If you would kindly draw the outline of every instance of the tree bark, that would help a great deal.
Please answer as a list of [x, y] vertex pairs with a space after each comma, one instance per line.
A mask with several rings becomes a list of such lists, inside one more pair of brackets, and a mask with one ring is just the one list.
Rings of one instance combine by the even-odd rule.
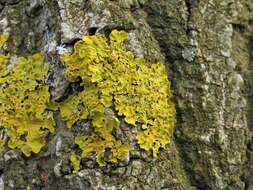
[[57, 121], [57, 131], [47, 139], [47, 145], [39, 154], [26, 158], [17, 150], [9, 150], [3, 154], [0, 160], [0, 189], [25, 189], [29, 186], [33, 189], [64, 189], [68, 190], [87, 189], [146, 189], [189, 190], [193, 189], [206, 190], [253, 190], [253, 117], [252, 113], [253, 109], [253, 0], [155, 0], [6, 0], [0, 0], [0, 33], [7, 33], [11, 36], [4, 51], [23, 56], [38, 52], [44, 52], [47, 60], [50, 64], [48, 82], [51, 88], [50, 92], [53, 100], [58, 100], [67, 95], [70, 84], [64, 78], [64, 66], [59, 60], [59, 53], [72, 48], [74, 43], [84, 35], [103, 34], [107, 35], [114, 29], [121, 29], [127, 31], [130, 37], [128, 48], [151, 62], [164, 62], [168, 66], [169, 76], [174, 94], [173, 99], [176, 105], [177, 114], [174, 135], [171, 143], [159, 152], [158, 158], [147, 159], [131, 158], [127, 165], [110, 170], [102, 169], [97, 166], [86, 166], [77, 174], [72, 174], [69, 158], [73, 144], [74, 134], [72, 130], [67, 129], [59, 117]]

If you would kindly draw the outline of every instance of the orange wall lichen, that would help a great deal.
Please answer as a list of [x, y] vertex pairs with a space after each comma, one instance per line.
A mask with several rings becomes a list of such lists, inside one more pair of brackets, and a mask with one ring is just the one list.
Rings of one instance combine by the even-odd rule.
[[112, 135], [113, 129], [120, 127], [119, 120], [115, 115], [124, 116], [124, 121], [130, 125], [135, 126], [140, 126], [141, 130], [136, 137], [137, 142], [141, 148], [147, 151], [152, 150], [154, 156], [157, 156], [158, 149], [168, 144], [171, 136], [174, 125], [174, 120], [175, 110], [174, 105], [170, 99], [172, 94], [166, 72], [165, 65], [160, 63], [149, 64], [145, 62], [144, 58], [138, 57], [131, 51], [126, 51], [124, 47], [124, 43], [128, 38], [127, 32], [115, 30], [110, 34], [108, 43], [105, 36], [84, 36], [82, 41], [77, 42], [74, 47], [74, 53], [63, 55], [61, 59], [65, 62], [66, 68], [66, 78], [74, 83], [81, 77], [84, 90], [78, 94], [70, 97], [66, 102], [62, 103], [61, 110], [62, 115], [70, 128], [76, 121], [87, 118], [91, 119], [96, 131], [90, 136], [84, 136], [76, 137], [76, 142], [83, 152], [81, 157], [86, 157], [96, 152], [97, 157], [97, 162], [102, 166], [106, 165], [102, 155], [108, 147], [111, 151], [109, 162], [115, 163], [122, 159], [132, 148], [129, 144], [123, 143]]
[[[123, 31], [113, 30], [108, 39], [104, 36], [84, 36], [82, 40], [76, 43], [72, 54], [63, 54], [60, 59], [65, 63], [66, 69], [65, 75], [67, 80], [75, 82], [81, 79], [81, 85], [84, 90], [76, 94], [70, 96], [64, 101], [57, 105], [63, 120], [65, 120], [69, 129], [77, 122], [87, 119], [91, 121], [94, 130], [91, 134], [77, 136], [74, 141], [82, 151], [81, 155], [72, 154], [70, 159], [75, 171], [80, 170], [80, 160], [96, 153], [96, 160], [101, 167], [111, 163], [116, 163], [125, 158], [133, 148], [129, 143], [113, 136], [113, 129], [122, 128], [119, 117], [130, 126], [139, 128], [135, 138], [140, 148], [146, 151], [152, 151], [154, 156], [157, 156], [158, 150], [169, 143], [174, 125], [175, 110], [174, 105], [170, 99], [172, 95], [165, 66], [161, 63], [148, 63], [141, 57], [136, 56], [133, 52], [125, 50], [124, 44], [128, 39], [128, 34]], [[52, 112], [48, 110], [51, 104], [48, 86], [44, 81], [48, 71], [48, 64], [44, 64], [44, 59], [41, 52], [27, 57], [19, 57], [17, 63], [10, 65], [10, 55], [0, 55], [0, 129], [7, 131], [7, 145], [11, 148], [19, 148], [27, 157], [34, 153], [38, 153], [45, 144], [45, 138], [48, 132], [53, 133], [55, 123]], [[9, 37], [3, 34], [0, 38], [0, 49]], [[111, 153], [105, 161], [104, 152], [109, 149]], [[1, 139], [0, 146], [6, 145], [6, 139]]]
[[[0, 116], [0, 126], [2, 129], [7, 129], [8, 142], [7, 143], [9, 148], [19, 148], [26, 156], [30, 156], [32, 152], [37, 154], [45, 144], [45, 137], [47, 133], [45, 129], [52, 133], [54, 132], [54, 121], [52, 112], [46, 110], [47, 106], [50, 102], [50, 96], [48, 88], [44, 81], [44, 78], [48, 71], [48, 65], [43, 63], [44, 58], [41, 52], [24, 58], [26, 57], [19, 57], [17, 63], [13, 65], [10, 65], [9, 55], [0, 55]], [[1, 47], [7, 39], [7, 35], [2, 35], [0, 38], [0, 43]], [[6, 142], [2, 138], [1, 144], [3, 147]]]

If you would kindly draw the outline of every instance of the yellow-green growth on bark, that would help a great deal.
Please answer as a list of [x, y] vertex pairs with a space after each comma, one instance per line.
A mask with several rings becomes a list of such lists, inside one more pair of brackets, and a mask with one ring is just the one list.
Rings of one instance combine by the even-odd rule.
[[175, 110], [174, 105], [170, 99], [172, 94], [167, 76], [165, 65], [160, 63], [149, 64], [145, 62], [144, 58], [136, 56], [133, 52], [125, 50], [124, 43], [128, 38], [127, 32], [114, 30], [110, 35], [108, 43], [105, 36], [84, 36], [82, 40], [76, 43], [72, 54], [65, 54], [60, 57], [65, 62], [66, 68], [66, 78], [74, 83], [81, 77], [84, 90], [77, 95], [70, 96], [65, 103], [63, 102], [60, 109], [62, 117], [66, 120], [68, 127], [71, 127], [76, 121], [87, 118], [91, 119], [95, 130], [92, 135], [82, 136], [76, 137], [76, 143], [82, 151], [82, 157], [87, 157], [96, 152], [97, 161], [101, 167], [107, 164], [104, 160], [104, 153], [106, 149], [111, 149], [111, 154], [109, 158], [109, 162], [114, 163], [124, 158], [132, 148], [129, 144], [123, 143], [120, 139], [116, 139], [112, 134], [113, 129], [120, 127], [119, 120], [115, 115], [124, 116], [124, 121], [134, 127], [140, 126], [141, 130], [136, 137], [137, 142], [141, 148], [147, 151], [152, 150], [154, 156], [157, 156], [159, 148], [168, 144], [173, 131]]
[[[37, 154], [45, 144], [45, 137], [47, 134], [43, 129], [48, 129], [52, 134], [54, 131], [54, 122], [52, 112], [45, 111], [50, 100], [50, 96], [47, 85], [43, 82], [44, 78], [48, 71], [48, 65], [43, 65], [43, 59], [44, 61], [43, 54], [39, 53], [28, 57], [19, 57], [17, 63], [14, 65], [9, 65], [9, 56], [4, 55], [0, 55], [0, 126], [2, 130], [7, 129], [8, 145], [11, 148], [19, 148], [26, 156], [30, 156], [32, 152]], [[0, 36], [0, 45], [2, 46], [7, 39], [5, 36]], [[1, 140], [1, 145], [5, 145], [5, 140]]]
[[78, 172], [80, 169], [80, 162], [81, 160], [79, 156], [75, 154], [72, 154], [70, 157], [71, 164], [74, 169], [74, 173]]

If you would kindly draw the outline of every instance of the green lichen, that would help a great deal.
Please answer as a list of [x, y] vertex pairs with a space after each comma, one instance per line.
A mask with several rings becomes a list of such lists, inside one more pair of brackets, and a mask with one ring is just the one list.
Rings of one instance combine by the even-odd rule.
[[[48, 86], [43, 82], [44, 78], [48, 71], [48, 65], [43, 63], [44, 59], [42, 53], [37, 53], [26, 58], [24, 57], [19, 57], [17, 63], [13, 65], [10, 65], [9, 57], [4, 55], [0, 55], [0, 116], [0, 126], [3, 131], [4, 128], [7, 132], [8, 140], [7, 144], [12, 149], [16, 148], [21, 150], [26, 156], [30, 156], [32, 152], [37, 154], [45, 144], [45, 137], [48, 133], [47, 130], [52, 133], [54, 132], [54, 121], [52, 112], [47, 111], [47, 106], [50, 102], [50, 96]], [[2, 41], [3, 37], [0, 37], [0, 45], [4, 45]], [[1, 143], [2, 147], [6, 142], [2, 139]]]
[[[75, 142], [82, 151], [82, 158], [87, 157], [95, 153], [100, 166], [105, 166], [108, 162], [115, 163], [124, 158], [133, 147], [114, 137], [112, 133], [114, 129], [121, 127], [117, 116], [123, 116], [125, 122], [134, 127], [138, 127], [140, 130], [136, 137], [137, 142], [141, 148], [147, 151], [152, 150], [154, 156], [157, 156], [159, 148], [168, 144], [173, 131], [175, 110], [174, 105], [170, 99], [172, 94], [166, 71], [164, 64], [159, 63], [151, 64], [146, 63], [144, 58], [138, 57], [132, 52], [124, 50], [124, 43], [128, 38], [127, 32], [114, 30], [109, 37], [109, 43], [105, 36], [84, 36], [82, 40], [76, 43], [72, 54], [65, 54], [60, 58], [65, 62], [66, 68], [66, 78], [70, 81], [77, 82], [81, 77], [84, 90], [78, 94], [70, 96], [66, 101], [62, 103], [60, 109], [62, 117], [66, 120], [68, 127], [71, 127], [74, 123], [83, 119], [90, 119], [94, 127], [94, 131], [91, 135], [80, 136], [76, 137]], [[108, 148], [111, 152], [110, 157], [105, 160], [104, 153]]]

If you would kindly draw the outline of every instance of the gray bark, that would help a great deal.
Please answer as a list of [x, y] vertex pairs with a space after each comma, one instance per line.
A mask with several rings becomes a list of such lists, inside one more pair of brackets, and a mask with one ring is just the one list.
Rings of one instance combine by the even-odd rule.
[[134, 189], [209, 190], [253, 190], [253, 184], [253, 114], [253, 96], [252, 92], [253, 74], [253, 0], [155, 0], [56, 0], [0, 0], [0, 33], [9, 33], [11, 37], [5, 50], [11, 54], [26, 55], [40, 51], [44, 52], [50, 65], [50, 70], [48, 81], [51, 87], [52, 99], [58, 100], [65, 96], [70, 85], [64, 78], [64, 66], [60, 63], [58, 55], [61, 51], [71, 48], [75, 42], [84, 35], [101, 34], [107, 34], [114, 29], [123, 29], [130, 33], [129, 49], [151, 61], [161, 61], [167, 64], [177, 110], [176, 125], [172, 142], [164, 149], [160, 151], [157, 159], [149, 159], [131, 158], [127, 165], [109, 170], [102, 169], [97, 166], [85, 166], [78, 174], [72, 174], [69, 158], [73, 144], [74, 133], [63, 125], [62, 121], [58, 119], [56, 133], [48, 138], [48, 144], [40, 154], [26, 158], [17, 150], [9, 150], [3, 154], [0, 160], [1, 182], [0, 189], [25, 189], [28, 184], [34, 189]]

